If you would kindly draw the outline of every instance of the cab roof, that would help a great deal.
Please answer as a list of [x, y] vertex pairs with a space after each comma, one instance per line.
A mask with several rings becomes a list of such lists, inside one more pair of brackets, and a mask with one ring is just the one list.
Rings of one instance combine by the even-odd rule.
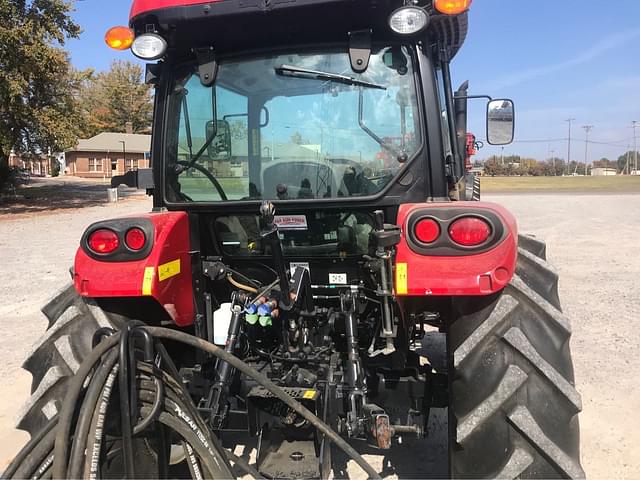
[[[371, 29], [373, 41], [396, 41], [403, 38], [393, 33], [388, 26], [388, 18], [394, 10], [404, 5], [402, 0], [171, 0], [133, 0], [129, 22], [138, 35], [154, 29], [168, 40], [170, 50], [187, 52], [200, 47], [212, 47], [219, 53], [316, 43], [334, 43], [348, 41], [349, 32]], [[458, 51], [464, 41], [467, 31], [467, 13], [452, 16], [439, 14], [432, 7], [432, 0], [423, 0], [419, 3], [430, 13], [431, 21], [425, 33], [418, 34], [420, 39], [428, 38], [448, 47], [450, 58]], [[409, 38], [408, 42], [416, 41]]]

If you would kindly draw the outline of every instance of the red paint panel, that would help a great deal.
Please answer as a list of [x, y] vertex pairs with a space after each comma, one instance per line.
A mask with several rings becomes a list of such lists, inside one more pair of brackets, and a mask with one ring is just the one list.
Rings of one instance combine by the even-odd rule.
[[[517, 252], [517, 224], [512, 214], [500, 205], [486, 202], [453, 202], [443, 203], [404, 204], [400, 206], [397, 223], [402, 227], [402, 239], [397, 248], [396, 264], [403, 263], [407, 265], [406, 278], [407, 292], [396, 295], [422, 296], [426, 295], [443, 296], [475, 296], [486, 295], [497, 292], [506, 286], [515, 272]], [[470, 209], [485, 209], [494, 213], [502, 220], [505, 230], [505, 234], [502, 240], [490, 250], [481, 253], [461, 256], [432, 256], [419, 254], [411, 250], [406, 240], [407, 230], [407, 220], [410, 214], [416, 210], [424, 211], [435, 210], [439, 208], [459, 209], [461, 214]]]
[[[166, 212], [141, 215], [129, 218], [146, 218], [154, 224], [153, 248], [149, 256], [141, 260], [114, 262], [107, 262], [94, 259], [88, 256], [81, 247], [77, 251], [74, 268], [74, 285], [80, 295], [93, 298], [110, 297], [130, 297], [151, 296], [163, 306], [178, 326], [187, 326], [193, 324], [194, 314], [190, 249], [188, 215], [183, 212]], [[159, 268], [168, 264], [173, 265], [164, 279], [160, 279]], [[145, 289], [145, 271], [148, 275]], [[179, 274], [175, 267], [179, 261]]]
[[219, 0], [134, 0], [132, 6], [130, 14], [130, 20], [141, 14], [166, 8], [195, 5], [199, 4], [212, 3]]

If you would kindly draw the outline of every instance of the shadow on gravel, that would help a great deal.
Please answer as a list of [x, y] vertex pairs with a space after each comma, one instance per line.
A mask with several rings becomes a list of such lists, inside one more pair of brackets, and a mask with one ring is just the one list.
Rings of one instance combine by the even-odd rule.
[[[110, 186], [106, 183], [76, 179], [36, 178], [25, 185], [20, 186], [14, 193], [0, 197], [0, 216], [22, 214], [36, 214], [61, 210], [88, 208], [108, 203], [107, 190]], [[145, 198], [144, 192], [135, 189], [120, 187], [118, 193], [120, 199], [137, 198]]]

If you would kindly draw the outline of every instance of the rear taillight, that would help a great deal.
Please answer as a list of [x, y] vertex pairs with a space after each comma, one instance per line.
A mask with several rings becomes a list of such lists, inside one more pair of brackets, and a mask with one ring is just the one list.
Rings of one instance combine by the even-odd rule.
[[415, 236], [420, 242], [425, 243], [431, 243], [438, 239], [440, 235], [440, 227], [437, 221], [433, 219], [429, 218], [425, 218], [416, 222], [414, 229]]
[[456, 243], [463, 246], [477, 246], [483, 244], [490, 237], [492, 230], [490, 224], [485, 220], [475, 217], [464, 217], [457, 220], [450, 225], [448, 231], [450, 238]]
[[128, 248], [132, 250], [137, 251], [141, 250], [145, 247], [146, 243], [146, 236], [143, 230], [139, 228], [135, 227], [128, 230], [125, 236], [125, 243]]
[[90, 234], [87, 240], [88, 247], [95, 253], [100, 254], [108, 254], [113, 252], [118, 249], [120, 242], [118, 236], [114, 231], [107, 229], [98, 229]]

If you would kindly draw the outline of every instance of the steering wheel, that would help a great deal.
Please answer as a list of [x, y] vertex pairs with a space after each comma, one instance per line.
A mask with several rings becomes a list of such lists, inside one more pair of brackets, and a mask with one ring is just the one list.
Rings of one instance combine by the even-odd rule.
[[227, 201], [228, 199], [222, 187], [218, 181], [212, 173], [201, 165], [196, 163], [192, 164], [186, 161], [179, 161], [178, 164], [187, 167], [192, 168], [204, 174], [207, 179], [211, 182], [217, 191], [220, 196], [222, 201]]

